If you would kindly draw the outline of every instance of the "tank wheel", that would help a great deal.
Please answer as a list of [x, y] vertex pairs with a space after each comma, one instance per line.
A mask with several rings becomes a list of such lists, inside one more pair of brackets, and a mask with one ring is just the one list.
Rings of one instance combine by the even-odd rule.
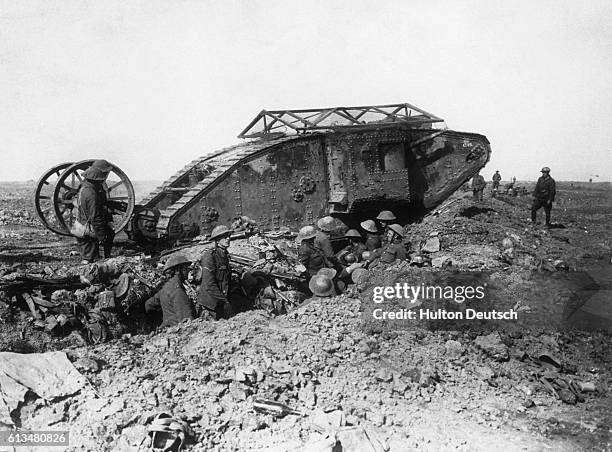
[[[90, 159], [75, 163], [67, 168], [59, 178], [54, 189], [53, 202], [55, 213], [60, 223], [69, 231], [76, 217], [76, 212], [74, 208], [79, 187], [84, 180], [83, 173], [94, 161]], [[107, 195], [107, 202], [108, 208], [113, 217], [113, 230], [117, 232], [123, 229], [129, 222], [135, 206], [135, 198], [133, 186], [123, 171], [112, 163], [112, 168], [104, 184]]]
[[316, 187], [316, 183], [315, 182], [311, 177], [307, 176], [302, 176], [300, 179], [299, 184], [305, 194], [310, 194], [314, 192]]
[[53, 194], [57, 181], [66, 168], [71, 166], [74, 162], [68, 162], [54, 166], [42, 175], [37, 184], [34, 193], [34, 203], [37, 215], [46, 228], [57, 234], [61, 235], [70, 236], [70, 234], [62, 222], [60, 222], [55, 212], [53, 201]]

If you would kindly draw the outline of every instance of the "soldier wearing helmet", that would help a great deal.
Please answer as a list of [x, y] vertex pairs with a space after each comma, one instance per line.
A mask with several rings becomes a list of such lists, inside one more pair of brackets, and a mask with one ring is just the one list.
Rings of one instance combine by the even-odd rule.
[[473, 196], [475, 200], [479, 202], [483, 201], [483, 192], [486, 186], [485, 178], [480, 174], [480, 171], [477, 171], [472, 180], [472, 186]]
[[556, 193], [556, 185], [554, 179], [550, 175], [550, 168], [546, 167], [541, 169], [542, 175], [537, 182], [533, 194], [534, 197], [531, 209], [531, 220], [534, 225], [536, 222], [538, 210], [543, 207], [545, 211], [546, 221], [546, 226], [550, 227], [550, 221], [552, 205], [554, 201]]
[[397, 219], [393, 212], [388, 210], [382, 210], [375, 219], [379, 222], [382, 232], [386, 235], [388, 228], [389, 225], [397, 220]]
[[83, 173], [84, 179], [79, 188], [76, 200], [76, 220], [84, 225], [90, 224], [91, 234], [77, 239], [77, 243], [84, 263], [92, 263], [100, 257], [100, 245], [102, 245], [105, 259], [110, 257], [115, 233], [111, 226], [112, 217], [107, 207], [107, 198], [104, 183], [113, 166], [105, 160], [95, 160]]
[[340, 259], [344, 264], [349, 265], [361, 260], [361, 257], [364, 251], [367, 251], [363, 236], [355, 229], [349, 229], [345, 234], [345, 238], [349, 239], [349, 244], [339, 253]]
[[200, 264], [202, 272], [200, 289], [197, 300], [198, 305], [202, 308], [202, 313], [205, 317], [209, 315], [216, 320], [229, 317], [231, 313], [229, 298], [231, 281], [231, 271], [229, 261], [229, 255], [227, 249], [230, 243], [230, 237], [233, 231], [224, 225], [219, 225], [214, 228], [210, 236], [210, 241], [214, 242], [214, 246], [203, 253]]
[[163, 268], [163, 272], [168, 279], [157, 293], [145, 302], [145, 312], [148, 314], [161, 311], [163, 319], [161, 326], [170, 326], [175, 325], [187, 319], [191, 319], [195, 318], [195, 314], [193, 305], [186, 293], [184, 286], [184, 281], [186, 280], [191, 263], [184, 255], [176, 255], [168, 259]]
[[371, 255], [369, 259], [372, 262], [378, 258], [381, 262], [387, 264], [393, 263], [396, 260], [405, 260], [407, 257], [406, 249], [402, 242], [405, 235], [404, 230], [400, 224], [392, 224], [388, 226], [387, 239], [387, 244], [380, 250], [378, 250]]
[[492, 185], [492, 190], [494, 190], [494, 191], [499, 189], [499, 185], [501, 180], [501, 176], [498, 169], [496, 171], [492, 177], [493, 184]]
[[369, 219], [364, 221], [360, 223], [361, 228], [366, 232], [366, 238], [365, 243], [367, 250], [372, 251], [376, 250], [382, 246], [382, 242], [375, 223], [374, 220]]
[[309, 284], [309, 288], [314, 296], [323, 297], [327, 297], [332, 296], [336, 294], [336, 290], [334, 284], [333, 279], [327, 275], [321, 274], [316, 274], [310, 279]]
[[321, 217], [317, 222], [318, 232], [317, 230], [314, 243], [316, 247], [320, 249], [324, 252], [325, 256], [328, 260], [332, 260], [334, 256], [333, 248], [331, 243], [330, 236], [330, 232], [334, 230], [335, 225], [335, 221], [333, 217], [329, 216]]
[[301, 228], [296, 239], [299, 244], [298, 259], [300, 262], [306, 269], [309, 275], [315, 275], [320, 269], [328, 266], [328, 261], [323, 250], [315, 245], [315, 239], [317, 235], [317, 231], [314, 226], [309, 225]]

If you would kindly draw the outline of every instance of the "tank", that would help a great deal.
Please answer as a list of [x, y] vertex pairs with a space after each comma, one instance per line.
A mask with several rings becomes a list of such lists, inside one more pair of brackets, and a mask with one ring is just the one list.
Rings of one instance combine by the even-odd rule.
[[436, 207], [458, 189], [489, 161], [491, 151], [489, 140], [483, 135], [445, 129], [442, 119], [410, 104], [402, 104], [293, 110], [262, 110], [238, 136], [244, 142], [208, 154], [189, 163], [138, 203], [124, 209], [126, 232], [136, 241], [172, 241], [209, 233], [217, 224], [231, 224], [236, 218], [247, 216], [256, 221], [261, 230], [271, 230], [287, 227], [294, 230], [323, 216], [332, 214], [350, 227], [384, 209], [392, 210], [401, 221], [407, 221]]
[[[484, 135], [434, 128], [442, 119], [405, 102], [401, 104], [317, 109], [261, 111], [238, 136], [246, 142], [217, 151], [190, 163], [141, 201], [130, 227], [131, 235], [172, 240], [209, 232], [218, 224], [229, 224], [238, 217], [247, 216], [256, 221], [262, 230], [271, 230], [286, 227], [296, 229], [328, 214], [338, 217], [347, 225], [353, 225], [385, 209], [393, 210], [400, 219], [407, 220], [439, 205], [488, 162], [491, 153], [489, 141]], [[148, 221], [148, 228], [144, 232], [141, 226]]]

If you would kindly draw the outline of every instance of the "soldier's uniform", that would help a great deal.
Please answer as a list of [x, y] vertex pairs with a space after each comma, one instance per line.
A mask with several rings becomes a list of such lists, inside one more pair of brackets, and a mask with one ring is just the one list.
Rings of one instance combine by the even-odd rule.
[[86, 178], [82, 183], [77, 195], [78, 199], [77, 220], [84, 225], [89, 222], [96, 237], [89, 237], [77, 238], [77, 242], [83, 259], [92, 262], [100, 257], [99, 250], [100, 244], [102, 244], [105, 257], [109, 257], [115, 233], [109, 225], [112, 220], [106, 206], [107, 198], [101, 181], [93, 181]]
[[483, 193], [485, 186], [486, 188], [486, 183], [483, 176], [479, 174], [476, 174], [473, 178], [472, 183], [473, 197], [478, 201], [482, 201], [483, 199]]
[[384, 247], [380, 255], [380, 260], [385, 263], [389, 264], [399, 259], [404, 261], [407, 257], [406, 251], [404, 245], [401, 243], [390, 243]]
[[382, 240], [379, 234], [367, 233], [366, 238], [365, 245], [367, 250], [372, 251], [381, 248], [382, 244]]
[[493, 183], [492, 185], [492, 189], [495, 190], [499, 188], [499, 186], [501, 179], [501, 175], [496, 171], [492, 178]]
[[334, 255], [332, 244], [328, 234], [321, 231], [317, 231], [314, 241], [314, 246], [320, 249], [328, 260], [333, 259]]
[[361, 261], [363, 252], [368, 251], [368, 249], [364, 243], [358, 242], [357, 242], [346, 247], [345, 249], [356, 257], [357, 261]]
[[310, 276], [314, 275], [322, 268], [327, 267], [327, 260], [324, 253], [320, 248], [316, 247], [311, 240], [302, 240], [299, 247], [298, 254], [298, 259], [301, 264], [305, 266]]
[[192, 302], [189, 300], [184, 287], [178, 275], [173, 275], [163, 286], [161, 290], [145, 302], [145, 311], [149, 312], [162, 310], [163, 320], [161, 326], [170, 326], [175, 325], [186, 319], [191, 319], [195, 318], [195, 314]]
[[542, 171], [545, 174], [539, 178], [536, 184], [533, 194], [534, 198], [531, 210], [531, 220], [535, 223], [537, 216], [537, 210], [543, 207], [545, 211], [546, 221], [546, 225], [550, 225], [551, 210], [556, 194], [556, 184], [553, 178], [549, 176], [546, 166]]
[[214, 314], [216, 319], [228, 317], [229, 311], [229, 297], [231, 281], [231, 270], [229, 262], [229, 256], [227, 250], [217, 246], [204, 252], [201, 259], [202, 276], [200, 290], [198, 296], [197, 303], [202, 307]]

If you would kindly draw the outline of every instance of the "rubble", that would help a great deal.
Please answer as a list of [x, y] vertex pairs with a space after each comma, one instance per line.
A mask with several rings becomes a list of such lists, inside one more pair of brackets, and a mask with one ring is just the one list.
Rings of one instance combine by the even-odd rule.
[[[511, 215], [514, 207], [497, 198], [488, 205], [495, 211], [478, 211], [471, 219], [460, 214], [471, 202], [461, 199], [440, 213], [408, 228], [411, 243], [418, 244], [428, 240], [432, 231], [443, 239], [443, 251], [430, 252], [431, 267], [399, 262], [385, 268], [365, 270], [366, 277], [342, 295], [296, 302], [282, 316], [269, 310], [248, 311], [220, 323], [195, 319], [165, 330], [111, 334], [106, 343], [84, 345], [71, 333], [59, 336], [58, 329], [28, 329], [21, 340], [21, 327], [34, 324], [29, 308], [9, 312], [10, 299], [2, 298], [0, 327], [20, 325], [3, 345], [4, 349], [46, 342], [64, 350], [72, 365], [90, 381], [74, 394], [63, 400], [24, 401], [14, 413], [25, 429], [68, 429], [75, 433], [73, 447], [85, 450], [137, 450], [158, 412], [167, 412], [175, 419], [187, 423], [194, 433], [184, 450], [322, 450], [355, 445], [356, 450], [449, 449], [478, 450], [496, 443], [538, 449], [562, 450], [565, 439], [549, 433], [558, 427], [558, 418], [579, 419], [592, 430], [576, 427], [584, 449], [605, 443], [609, 415], [599, 407], [609, 401], [610, 369], [610, 341], [607, 332], [564, 331], [541, 323], [497, 324], [494, 331], [426, 326], [385, 331], [363, 325], [363, 303], [369, 286], [393, 284], [400, 277], [420, 283], [478, 270], [486, 272], [495, 307], [529, 306], [527, 319], [552, 319], [563, 306], [558, 297], [576, 287], [568, 282], [584, 253], [604, 257], [598, 245], [572, 244], [571, 229], [548, 232], [528, 228]], [[104, 312], [112, 299], [118, 307], [137, 290], [150, 290], [136, 275], [154, 285], [159, 277], [154, 262], [140, 255], [118, 258], [121, 273], [90, 280], [83, 289], [55, 289], [30, 295], [41, 320], [65, 321], [46, 304], [80, 304]], [[14, 267], [3, 264], [2, 282], [16, 282], [20, 275], [35, 273], [41, 278], [79, 277], [93, 270], [65, 252], [67, 262], [28, 263]], [[299, 413], [280, 417], [255, 411], [253, 401], [262, 399], [279, 403]], [[235, 241], [236, 251], [243, 246], [247, 257], [267, 265], [272, 257], [260, 259], [260, 236]], [[569, 271], [538, 272], [541, 259], [554, 266], [556, 259], [568, 263]], [[510, 263], [503, 256], [505, 238], [511, 241], [514, 255]], [[283, 254], [291, 255], [292, 239], [280, 234]], [[119, 280], [123, 274], [132, 275], [129, 288], [123, 296]], [[273, 292], [290, 293], [273, 280]], [[571, 381], [578, 387], [578, 394], [564, 385]], [[436, 265], [450, 258], [453, 268]], [[412, 249], [412, 262], [420, 250]], [[197, 258], [204, 243], [192, 255]], [[569, 243], [557, 237], [570, 237]]]

